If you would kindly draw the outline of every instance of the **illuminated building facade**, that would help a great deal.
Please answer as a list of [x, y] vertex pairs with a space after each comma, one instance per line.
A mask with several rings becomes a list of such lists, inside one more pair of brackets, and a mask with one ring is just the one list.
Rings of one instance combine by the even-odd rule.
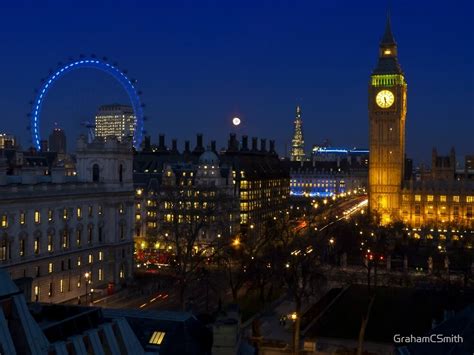
[[[231, 236], [249, 229], [256, 230], [258, 226], [278, 215], [285, 205], [289, 196], [289, 170], [280, 160], [274, 149], [274, 142], [270, 141], [269, 150], [263, 138], [259, 148], [257, 138], [252, 138], [252, 146], [248, 147], [248, 136], [242, 136], [242, 142], [238, 142], [235, 134], [231, 134], [226, 151], [217, 152], [214, 140], [208, 149], [204, 149], [202, 135], [198, 135], [196, 147], [191, 151], [189, 141], [185, 141], [185, 150], [178, 152], [177, 141], [173, 139], [172, 148], [167, 148], [164, 141], [164, 136], [160, 136], [159, 144], [152, 146], [149, 139], [145, 139], [145, 149], [141, 152], [136, 153], [134, 163], [134, 181], [136, 192], [135, 239], [139, 245], [148, 240], [156, 240], [161, 232], [176, 219], [186, 222], [186, 214], [202, 214], [202, 210], [195, 210], [195, 206], [207, 206], [225, 211], [225, 218], [220, 217], [204, 228], [202, 242], [219, 237]], [[181, 191], [177, 203], [182, 205], [182, 212], [176, 211], [173, 206], [176, 202], [170, 201], [168, 197], [173, 189]]]
[[434, 226], [474, 228], [473, 210], [474, 206], [474, 175], [469, 167], [469, 156], [467, 156], [464, 170], [456, 171], [456, 158], [454, 149], [446, 156], [438, 156], [436, 149], [433, 150], [431, 171], [423, 171], [413, 176], [405, 167], [405, 142], [405, 121], [407, 109], [407, 85], [397, 58], [397, 47], [392, 34], [389, 19], [387, 19], [386, 29], [380, 45], [378, 65], [372, 74], [369, 86], [369, 137], [370, 145], [369, 174], [369, 207], [371, 212], [379, 217], [381, 224], [388, 224], [397, 221], [402, 221], [413, 227]]
[[4, 133], [0, 133], [0, 149], [10, 149], [14, 147], [15, 145], [15, 138], [13, 135]]
[[323, 161], [313, 160], [312, 162], [296, 163], [291, 163], [290, 178], [290, 192], [292, 196], [317, 197], [327, 197], [353, 191], [363, 191], [367, 188], [368, 176], [368, 169], [366, 160], [352, 160], [345, 158], [341, 159], [339, 158], [335, 161]]
[[280, 212], [285, 210], [288, 206], [290, 181], [289, 168], [278, 156], [275, 150], [275, 142], [270, 139], [268, 148], [265, 139], [260, 139], [260, 147], [258, 147], [258, 141], [257, 137], [252, 138], [251, 146], [248, 145], [248, 136], [242, 136], [240, 145], [235, 135], [231, 133], [226, 152], [221, 155], [223, 161], [232, 166], [232, 172], [235, 183], [235, 189], [239, 199], [240, 207], [240, 218], [241, 230], [245, 233], [250, 229], [256, 232], [267, 222], [279, 216]]
[[131, 137], [134, 133], [136, 122], [136, 117], [132, 107], [127, 105], [111, 104], [113, 105], [104, 105], [99, 108], [95, 118], [95, 137], [103, 137], [112, 136], [116, 137], [120, 140], [124, 137]]
[[407, 85], [397, 57], [397, 47], [391, 29], [389, 17], [387, 20], [385, 31], [379, 46], [379, 56], [378, 63], [371, 76], [369, 87], [369, 148], [370, 152], [369, 165], [369, 207], [371, 211], [379, 214], [383, 224], [389, 223], [397, 216], [400, 209], [400, 193], [404, 174], [405, 152], [405, 125], [407, 98]]
[[294, 124], [294, 135], [292, 140], [291, 157], [291, 161], [304, 161], [306, 158], [304, 150], [304, 137], [303, 139], [302, 116], [301, 107], [297, 105], [296, 110], [296, 114]]
[[106, 290], [107, 286], [119, 287], [131, 274], [133, 247], [132, 237], [133, 209], [132, 154], [130, 141], [120, 143], [115, 140], [102, 141], [97, 140], [88, 145], [83, 136], [77, 142], [77, 175], [67, 176], [64, 166], [53, 166], [31, 165], [19, 155], [13, 156], [12, 167], [5, 156], [0, 155], [0, 248], [0, 265], [8, 271], [13, 279], [31, 278], [31, 300], [36, 301], [57, 303], [83, 296], [93, 288], [98, 291]]

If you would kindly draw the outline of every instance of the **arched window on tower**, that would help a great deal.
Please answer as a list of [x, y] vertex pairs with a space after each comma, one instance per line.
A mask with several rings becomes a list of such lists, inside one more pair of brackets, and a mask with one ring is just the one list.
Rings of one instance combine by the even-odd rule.
[[123, 181], [123, 166], [121, 163], [119, 166], [119, 182], [122, 183]]
[[100, 174], [99, 170], [99, 166], [98, 164], [94, 164], [92, 168], [92, 178], [93, 182], [99, 182]]

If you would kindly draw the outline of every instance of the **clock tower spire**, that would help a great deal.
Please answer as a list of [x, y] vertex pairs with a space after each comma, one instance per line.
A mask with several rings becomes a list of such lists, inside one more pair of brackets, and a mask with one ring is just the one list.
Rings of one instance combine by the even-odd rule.
[[379, 54], [377, 64], [371, 75], [368, 92], [369, 126], [369, 147], [370, 151], [369, 164], [369, 208], [372, 213], [379, 216], [381, 224], [388, 224], [399, 218], [401, 191], [404, 170], [405, 150], [405, 126], [407, 86], [404, 75], [398, 60], [398, 49], [392, 31], [389, 14], [387, 17], [385, 31], [379, 45]]

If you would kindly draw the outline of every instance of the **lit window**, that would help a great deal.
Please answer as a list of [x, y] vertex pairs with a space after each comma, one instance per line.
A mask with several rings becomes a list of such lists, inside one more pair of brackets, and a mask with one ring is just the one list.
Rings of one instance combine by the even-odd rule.
[[8, 227], [8, 218], [6, 214], [3, 214], [1, 217], [1, 227], [5, 228]]
[[20, 215], [20, 224], [22, 225], [26, 223], [26, 216], [25, 212], [21, 212]]
[[64, 208], [63, 211], [63, 218], [65, 221], [68, 217], [68, 213], [67, 208]]
[[53, 243], [53, 237], [50, 233], [47, 237], [48, 239], [48, 248], [47, 246], [48, 252], [53, 252], [54, 248]]
[[415, 195], [415, 201], [419, 202], [420, 200], [421, 202], [421, 195]]
[[101, 251], [99, 251], [99, 260], [102, 261], [103, 259], [103, 252]]
[[391, 54], [391, 50], [389, 49], [385, 49], [384, 51], [384, 55], [390, 55]]
[[93, 255], [91, 254], [88, 255], [88, 260], [89, 264], [93, 262]]
[[453, 196], [453, 202], [459, 202], [460, 200], [459, 196]]
[[48, 212], [48, 221], [51, 222], [53, 221], [53, 210], [49, 209]]
[[48, 262], [48, 273], [51, 273], [49, 274], [53, 273], [54, 269], [53, 264], [51, 261], [49, 264]]
[[99, 281], [103, 281], [103, 272], [102, 268], [99, 268], [98, 271], [98, 279]]
[[77, 230], [76, 233], [76, 243], [77, 247], [80, 247], [81, 246], [82, 232], [81, 230]]
[[36, 210], [34, 213], [34, 221], [35, 223], [39, 223], [41, 222], [41, 218], [40, 211]]
[[23, 257], [25, 254], [25, 241], [26, 240], [22, 239], [20, 241], [19, 249], [19, 253], [20, 257]]
[[466, 202], [469, 203], [470, 203], [474, 202], [474, 196], [467, 196], [466, 198]]
[[135, 219], [136, 221], [140, 221], [141, 219], [141, 215], [140, 214], [136, 214]]
[[119, 207], [119, 213], [122, 214], [124, 213], [124, 208], [123, 204], [120, 204]]
[[154, 331], [151, 337], [150, 336], [149, 344], [159, 345], [162, 343], [166, 333], [164, 332], [158, 331]]
[[89, 205], [88, 208], [88, 217], [92, 217], [93, 213], [93, 209], [92, 205]]
[[64, 291], [64, 283], [63, 279], [60, 279], [60, 292], [63, 293]]
[[34, 252], [36, 255], [39, 254], [40, 250], [40, 243], [39, 238], [35, 238], [34, 241]]
[[82, 210], [79, 206], [77, 209], [77, 218], [82, 218]]
[[442, 202], [446, 202], [446, 196], [445, 195], [441, 195], [440, 197], [440, 201]]
[[99, 216], [102, 215], [103, 211], [102, 209], [102, 205], [99, 205], [98, 208], [98, 214]]
[[78, 256], [77, 259], [77, 265], [78, 267], [81, 266], [81, 256]]
[[427, 200], [428, 202], [432, 202], [434, 200], [434, 196], [432, 195], [427, 195]]

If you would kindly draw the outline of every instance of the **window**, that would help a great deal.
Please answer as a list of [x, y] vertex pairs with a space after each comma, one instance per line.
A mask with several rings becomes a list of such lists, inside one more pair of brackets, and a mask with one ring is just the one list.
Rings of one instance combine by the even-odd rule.
[[34, 213], [34, 221], [37, 225], [38, 224], [41, 222], [41, 218], [40, 211], [36, 210]]
[[149, 344], [158, 345], [159, 345], [162, 343], [166, 333], [164, 332], [158, 331], [154, 331], [151, 337], [150, 336]]
[[138, 212], [135, 217], [135, 219], [137, 222], [141, 220], [141, 216]]
[[94, 164], [92, 168], [92, 181], [95, 182], [99, 182], [100, 178], [99, 164]]
[[102, 241], [103, 233], [103, 229], [104, 228], [100, 227], [98, 229], [98, 240], [100, 244]]
[[103, 281], [103, 272], [102, 268], [99, 268], [98, 271], [98, 279], [99, 281]]
[[99, 205], [98, 208], [98, 214], [99, 216], [102, 215], [103, 211], [102, 205]]
[[446, 202], [446, 196], [445, 195], [441, 195], [440, 198], [440, 202]]
[[122, 214], [124, 213], [124, 208], [123, 204], [120, 204], [119, 207], [119, 213]]
[[421, 200], [421, 195], [415, 195], [415, 200], [416, 202], [420, 202]]
[[94, 255], [90, 254], [88, 256], [88, 262], [90, 265], [93, 261], [93, 256]]
[[88, 226], [88, 244], [92, 244], [93, 238], [93, 228], [92, 226]]
[[459, 202], [460, 200], [459, 196], [453, 196], [453, 202]]
[[8, 218], [6, 214], [3, 214], [1, 217], [1, 227], [6, 228], [8, 227]]
[[81, 278], [79, 275], [77, 283], [77, 287], [80, 288], [81, 286]]
[[37, 302], [39, 300], [40, 294], [40, 288], [37, 284], [35, 287], [34, 285], [34, 289], [35, 301]]
[[40, 240], [37, 236], [34, 240], [34, 254], [37, 255], [40, 253]]
[[68, 217], [68, 212], [67, 208], [64, 208], [63, 211], [63, 218], [65, 221]]
[[53, 221], [53, 210], [49, 209], [48, 212], [48, 221], [51, 222]]
[[54, 237], [50, 234], [49, 233], [47, 237], [48, 241], [48, 246], [47, 248], [50, 253], [54, 251], [53, 238]]
[[92, 217], [93, 215], [93, 207], [94, 206], [90, 205], [88, 207], [88, 217]]
[[62, 247], [63, 249], [67, 249], [69, 246], [69, 239], [68, 232], [67, 230], [63, 230], [62, 239]]
[[432, 195], [427, 195], [427, 200], [428, 202], [432, 202], [434, 200], [434, 196]]
[[80, 219], [82, 218], [82, 211], [81, 207], [78, 207], [76, 211], [77, 213], [77, 218]]
[[420, 215], [420, 211], [421, 211], [420, 205], [415, 205], [415, 215]]
[[468, 206], [466, 210], [466, 216], [467, 218], [471, 218], [473, 217], [473, 213], [472, 210], [473, 210], [472, 206]]
[[2, 240], [0, 243], [0, 261], [4, 261], [7, 260], [8, 256], [8, 243], [6, 240]]
[[35, 269], [35, 277], [40, 277], [40, 266], [36, 266]]
[[99, 260], [102, 261], [103, 259], [103, 252], [101, 251], [100, 250], [98, 256], [99, 254]]
[[25, 240], [23, 239], [20, 240], [19, 249], [19, 253], [20, 257], [26, 256], [25, 255]]
[[26, 216], [25, 212], [20, 212], [20, 224], [23, 225], [26, 223]]
[[125, 238], [124, 229], [124, 225], [120, 225], [120, 240], [123, 240]]
[[119, 166], [119, 182], [122, 183], [123, 181], [123, 166], [121, 163]]
[[466, 202], [469, 203], [470, 203], [474, 202], [474, 196], [467, 196], [466, 198]]
[[77, 265], [78, 267], [81, 266], [81, 256], [78, 256], [77, 259]]
[[76, 233], [76, 246], [79, 247], [81, 246], [82, 231], [81, 230], [77, 230]]
[[119, 274], [119, 276], [122, 280], [125, 276], [124, 266], [122, 264], [120, 267]]
[[60, 279], [60, 293], [63, 293], [64, 291], [64, 283], [63, 279]]
[[453, 214], [454, 216], [458, 216], [459, 214], [459, 206], [454, 206], [453, 210]]
[[53, 273], [54, 269], [53, 263], [51, 262], [49, 263], [48, 264], [48, 272], [49, 274]]
[[49, 285], [48, 296], [51, 297], [53, 296], [53, 292], [54, 286], [52, 282], [50, 282]]

